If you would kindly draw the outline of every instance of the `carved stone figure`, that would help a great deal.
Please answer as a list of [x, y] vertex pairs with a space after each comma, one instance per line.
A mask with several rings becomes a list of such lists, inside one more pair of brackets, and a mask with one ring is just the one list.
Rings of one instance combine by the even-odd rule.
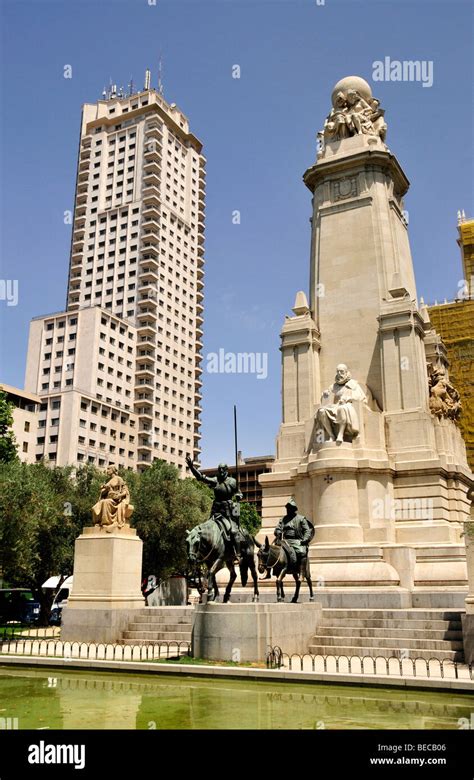
[[430, 363], [428, 367], [429, 377], [429, 407], [431, 412], [437, 419], [446, 418], [455, 421], [459, 419], [462, 410], [462, 406], [459, 393], [450, 382], [444, 368], [434, 368]]
[[367, 82], [357, 77], [349, 77], [338, 82], [334, 90], [332, 98], [333, 106], [324, 124], [323, 136], [325, 141], [341, 140], [354, 135], [366, 134], [378, 137], [385, 141], [387, 126], [384, 120], [384, 110], [380, 108], [380, 102], [372, 96], [371, 89]]
[[[345, 438], [351, 441], [359, 434], [359, 422], [357, 413], [352, 404], [353, 400], [367, 401], [366, 394], [357, 381], [352, 379], [346, 364], [339, 364], [336, 370], [335, 383], [323, 393], [321, 399], [322, 406], [318, 410], [316, 414], [316, 421], [317, 427], [324, 430], [331, 440], [335, 440], [339, 445]], [[328, 403], [332, 396], [333, 401]]]
[[107, 532], [112, 532], [114, 529], [129, 525], [129, 520], [133, 512], [134, 507], [130, 503], [130, 495], [128, 487], [126, 483], [118, 474], [117, 466], [111, 465], [105, 470], [109, 480], [101, 486], [100, 495], [99, 499], [92, 509], [92, 516], [95, 526], [104, 527]]

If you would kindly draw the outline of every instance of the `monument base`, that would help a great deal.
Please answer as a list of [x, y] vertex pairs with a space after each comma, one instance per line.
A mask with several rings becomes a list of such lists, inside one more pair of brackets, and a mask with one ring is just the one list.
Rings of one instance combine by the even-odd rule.
[[76, 541], [72, 591], [62, 615], [61, 639], [65, 641], [113, 643], [119, 639], [133, 616], [133, 611], [144, 607], [144, 599], [141, 593], [142, 542], [136, 534], [136, 530], [125, 526], [109, 533], [104, 528], [86, 527]]
[[463, 635], [464, 657], [465, 663], [470, 664], [474, 664], [474, 597], [466, 598], [466, 607], [467, 611], [466, 614], [462, 615], [462, 631]]
[[307, 653], [310, 639], [314, 634], [321, 618], [321, 605], [317, 603], [294, 604], [230, 603], [225, 604], [212, 602], [205, 605], [197, 605], [195, 609], [192, 637], [192, 656], [205, 659], [244, 662], [249, 661], [260, 662], [264, 661], [269, 647], [280, 646], [288, 653]]

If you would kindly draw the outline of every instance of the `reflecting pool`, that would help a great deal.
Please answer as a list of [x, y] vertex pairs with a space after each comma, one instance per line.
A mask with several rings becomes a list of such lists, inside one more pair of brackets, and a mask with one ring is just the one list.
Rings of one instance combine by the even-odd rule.
[[0, 728], [39, 729], [279, 729], [287, 728], [302, 729], [459, 729], [462, 717], [469, 722], [474, 711], [474, 696], [452, 692], [405, 690], [321, 684], [266, 682], [138, 674], [105, 673], [92, 671], [0, 667]]

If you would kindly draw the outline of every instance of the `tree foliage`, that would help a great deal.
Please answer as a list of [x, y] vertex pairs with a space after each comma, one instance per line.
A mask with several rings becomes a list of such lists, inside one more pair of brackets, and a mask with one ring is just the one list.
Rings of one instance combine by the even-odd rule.
[[[50, 467], [44, 463], [26, 464], [17, 459], [0, 464], [0, 568], [4, 578], [11, 586], [32, 588], [39, 594], [42, 607], [41, 620], [47, 623], [54, 592], [41, 592], [42, 583], [53, 575], [69, 576], [73, 571], [74, 543], [84, 527], [92, 524], [91, 508], [98, 499], [100, 487], [104, 480], [104, 474], [93, 466], [69, 467]], [[187, 566], [185, 540], [187, 530], [209, 518], [213, 496], [211, 489], [191, 478], [181, 479], [177, 469], [164, 461], [156, 460], [150, 468], [141, 473], [126, 471], [120, 473], [129, 486], [134, 512], [130, 521], [143, 541], [143, 577], [153, 573], [160, 581], [173, 574], [185, 572]], [[241, 503], [241, 523], [253, 536], [260, 527], [260, 519], [253, 505]]]
[[241, 502], [241, 511], [240, 518], [241, 526], [244, 527], [253, 537], [261, 529], [261, 519], [256, 509], [255, 505], [245, 502]]
[[11, 427], [13, 423], [13, 413], [14, 405], [8, 401], [6, 393], [0, 387], [0, 463], [8, 463], [18, 459], [17, 450], [17, 446], [14, 434]]

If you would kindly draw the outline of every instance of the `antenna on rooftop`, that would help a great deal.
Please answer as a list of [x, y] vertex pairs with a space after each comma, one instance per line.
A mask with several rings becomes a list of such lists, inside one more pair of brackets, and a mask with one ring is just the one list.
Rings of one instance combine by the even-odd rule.
[[163, 57], [161, 53], [160, 54], [158, 68], [158, 92], [162, 97], [164, 93], [163, 78]]
[[129, 96], [131, 96], [134, 92], [134, 85], [133, 78], [131, 75], [130, 81], [128, 85], [129, 92]]
[[144, 90], [148, 90], [150, 89], [151, 77], [151, 73], [149, 69], [146, 69], [145, 74]]

